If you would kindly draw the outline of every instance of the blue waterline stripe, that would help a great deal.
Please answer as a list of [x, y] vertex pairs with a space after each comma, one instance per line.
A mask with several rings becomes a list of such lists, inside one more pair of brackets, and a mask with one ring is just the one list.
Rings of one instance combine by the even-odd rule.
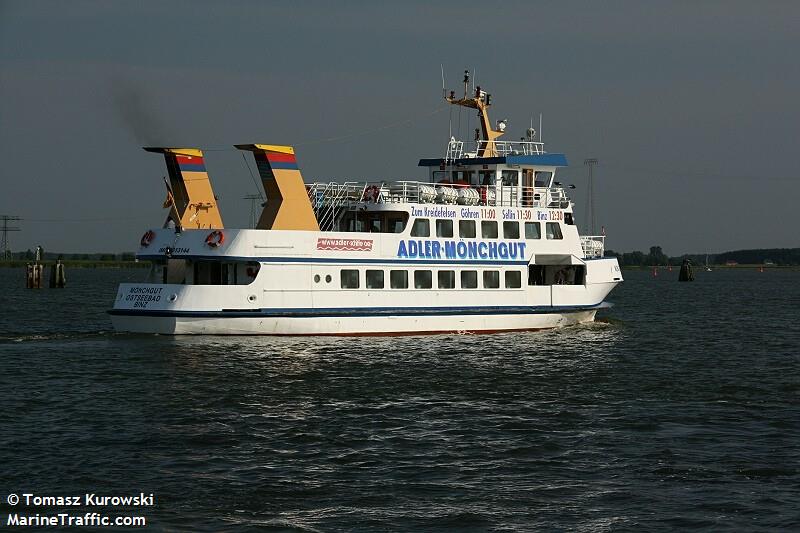
[[[181, 255], [172, 255], [171, 259], [189, 259], [194, 260], [198, 259], [226, 261], [255, 261], [267, 263], [309, 263], [332, 264], [412, 264], [433, 265], [437, 264], [458, 265], [528, 265], [526, 260], [517, 261], [493, 259], [479, 260], [457, 260], [438, 259], [434, 260], [400, 259], [343, 258], [279, 257], [261, 257], [218, 255]], [[166, 255], [160, 254], [138, 255], [138, 259], [164, 259]]]
[[126, 309], [112, 309], [107, 312], [112, 315], [126, 316], [218, 318], [265, 317], [313, 318], [332, 317], [414, 316], [494, 315], [546, 314], [564, 312], [578, 312], [610, 307], [605, 301], [597, 304], [582, 306], [495, 306], [473, 307], [398, 307], [326, 308], [266, 308], [245, 310], [241, 309], [224, 309], [220, 311], [190, 311], [168, 310]]

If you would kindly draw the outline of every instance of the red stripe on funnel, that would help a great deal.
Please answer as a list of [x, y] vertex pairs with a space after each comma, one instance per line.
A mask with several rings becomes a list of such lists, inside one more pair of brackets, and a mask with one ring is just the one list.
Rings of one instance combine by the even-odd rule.
[[268, 152], [267, 157], [268, 161], [273, 162], [279, 162], [296, 163], [296, 158], [294, 154], [289, 154], [273, 152]]

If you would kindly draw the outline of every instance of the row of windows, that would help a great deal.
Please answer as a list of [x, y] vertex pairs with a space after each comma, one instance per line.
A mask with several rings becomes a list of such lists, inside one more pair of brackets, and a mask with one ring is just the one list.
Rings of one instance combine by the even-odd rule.
[[[448, 238], [454, 237], [454, 221], [449, 219], [435, 219], [435, 237]], [[418, 218], [414, 220], [410, 236], [417, 237], [431, 237], [430, 219]], [[475, 220], [458, 220], [458, 226], [459, 238], [477, 238], [477, 225]], [[481, 237], [485, 239], [499, 239], [498, 222], [493, 220], [480, 220]], [[518, 221], [502, 221], [503, 237], [507, 239], [520, 239], [520, 226]], [[541, 239], [541, 222], [524, 222], [525, 239]], [[546, 239], [563, 239], [562, 231], [558, 222], [546, 222]]]
[[[365, 270], [365, 289], [385, 289], [385, 272], [381, 270]], [[390, 270], [389, 275], [389, 287], [393, 289], [409, 289], [409, 270]], [[413, 287], [417, 289], [433, 289], [433, 275], [432, 270], [413, 270]], [[341, 270], [341, 287], [345, 289], [358, 289], [361, 285], [360, 271], [353, 269]], [[455, 289], [457, 276], [454, 270], [439, 270], [436, 274], [438, 289]], [[478, 271], [472, 270], [460, 271], [460, 289], [477, 289], [479, 280]], [[500, 288], [500, 271], [482, 271], [482, 288], [487, 289], [493, 289]], [[522, 279], [521, 271], [511, 270], [504, 273], [504, 288], [521, 288]]]

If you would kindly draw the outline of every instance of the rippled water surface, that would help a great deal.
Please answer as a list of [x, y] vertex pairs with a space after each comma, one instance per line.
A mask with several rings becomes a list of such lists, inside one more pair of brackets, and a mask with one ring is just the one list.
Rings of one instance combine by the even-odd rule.
[[68, 289], [25, 290], [19, 270], [0, 269], [0, 489], [4, 522], [9, 511], [5, 494], [155, 493], [156, 505], [143, 511], [152, 530], [220, 531], [259, 530], [581, 530], [792, 530], [800, 526], [800, 272], [729, 270], [698, 274], [695, 283], [677, 283], [677, 273], [626, 272], [627, 281], [609, 296], [616, 306], [602, 315], [604, 323], [547, 332], [493, 335], [371, 338], [176, 337], [114, 334], [105, 311], [112, 303], [117, 282], [140, 279], [141, 271], [70, 270]]

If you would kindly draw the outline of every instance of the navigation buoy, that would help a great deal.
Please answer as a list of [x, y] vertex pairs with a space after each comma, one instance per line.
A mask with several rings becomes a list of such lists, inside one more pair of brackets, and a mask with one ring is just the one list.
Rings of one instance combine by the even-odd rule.
[[679, 281], [694, 281], [693, 271], [692, 270], [691, 263], [688, 259], [684, 259], [681, 266], [679, 276]]

